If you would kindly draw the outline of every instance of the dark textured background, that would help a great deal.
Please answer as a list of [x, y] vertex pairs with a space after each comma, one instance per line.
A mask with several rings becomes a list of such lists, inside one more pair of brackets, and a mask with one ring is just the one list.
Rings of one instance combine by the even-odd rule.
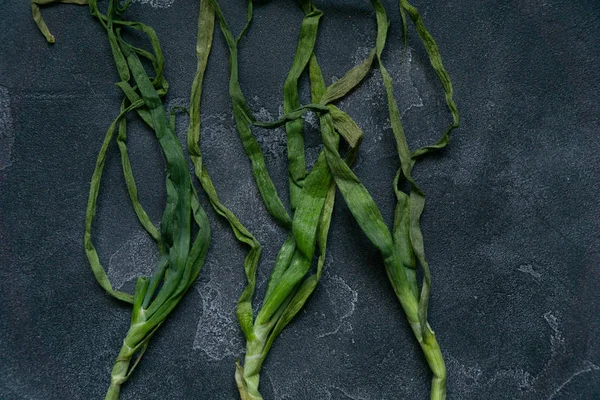
[[[600, 178], [600, 3], [596, 0], [565, 2], [556, 0], [415, 2], [439, 45], [454, 85], [462, 122], [447, 150], [417, 167], [416, 174], [429, 198], [422, 225], [434, 281], [430, 317], [448, 363], [448, 399], [600, 399], [599, 306]], [[84, 215], [89, 181], [105, 130], [117, 112], [121, 95], [113, 83], [117, 77], [104, 31], [82, 6], [49, 6], [43, 13], [58, 42], [49, 47], [34, 25], [27, 2], [0, 0], [0, 399], [101, 399], [107, 386], [110, 368], [128, 326], [129, 308], [105, 295], [93, 278], [82, 245]], [[384, 273], [380, 256], [364, 237], [339, 196], [333, 218], [326, 274], [306, 307], [277, 340], [261, 374], [265, 399], [426, 399], [430, 376]], [[243, 286], [242, 262], [246, 252], [208, 206], [215, 238], [198, 282], [154, 339], [138, 370], [124, 388], [122, 399], [235, 399], [234, 361], [244, 351], [233, 310]], [[258, 293], [263, 293], [266, 277], [285, 235], [264, 212], [233, 124], [227, 90], [227, 58], [222, 37], [217, 33], [204, 91], [202, 148], [220, 197], [264, 244]], [[241, 83], [252, 108], [264, 119], [279, 117], [282, 85], [294, 53], [302, 13], [294, 1], [271, 1], [256, 8], [256, 19], [240, 49]], [[156, 257], [153, 245], [140, 226], [128, 202], [116, 146], [110, 150], [94, 234], [102, 261], [115, 285], [130, 289], [136, 274], [149, 272]], [[396, 82], [396, 92], [412, 148], [434, 141], [449, 121], [441, 90], [414, 29], [410, 30], [408, 58], [400, 64], [401, 41], [396, 3], [385, 1], [393, 24], [385, 60]], [[367, 134], [355, 169], [391, 221], [394, 201], [391, 185], [397, 162], [378, 71], [342, 103]], [[187, 105], [195, 61], [197, 1], [137, 0], [126, 15], [156, 28], [166, 55], [166, 75], [171, 85], [167, 106]], [[317, 50], [328, 84], [364, 57], [374, 42], [374, 19], [367, 1], [317, 1], [325, 13]], [[163, 162], [157, 145], [142, 124], [132, 118], [130, 139], [132, 161], [143, 201], [154, 221], [159, 220], [164, 194]], [[282, 195], [287, 196], [285, 142], [282, 130], [270, 132], [257, 131], [271, 172]], [[244, 1], [221, 2], [235, 32], [244, 24]], [[307, 129], [307, 152], [313, 161], [320, 148], [315, 129]], [[183, 137], [187, 121], [181, 117], [178, 132]]]

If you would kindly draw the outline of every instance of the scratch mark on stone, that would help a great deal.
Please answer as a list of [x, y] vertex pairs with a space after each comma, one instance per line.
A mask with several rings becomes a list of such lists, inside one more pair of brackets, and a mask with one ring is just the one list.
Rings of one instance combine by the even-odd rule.
[[149, 276], [154, 269], [158, 260], [158, 254], [155, 243], [151, 237], [144, 231], [139, 231], [130, 238], [114, 253], [110, 256], [107, 274], [111, 283], [116, 289], [122, 288], [125, 283], [136, 280], [140, 276]]
[[272, 389], [273, 395], [274, 400], [281, 400], [282, 396], [278, 393], [277, 388], [277, 387], [274, 382], [273, 378], [269, 372], [265, 372], [265, 374], [267, 377], [270, 383]]
[[354, 400], [370, 400], [370, 398], [362, 395], [358, 394], [355, 395], [350, 393], [346, 390], [343, 388], [336, 386], [330, 386], [330, 388], [334, 389], [342, 393], [346, 398]]
[[523, 264], [518, 267], [518, 270], [521, 272], [526, 273], [531, 275], [535, 278], [540, 278], [541, 276], [541, 274], [533, 269], [533, 266], [529, 264]]
[[552, 311], [547, 311], [543, 316], [551, 328], [555, 333], [560, 335], [560, 331], [558, 325], [558, 318], [552, 314]]
[[14, 144], [15, 136], [13, 128], [13, 123], [10, 105], [11, 101], [7, 87], [0, 86], [0, 171], [12, 165], [12, 149]]
[[569, 378], [558, 387], [554, 391], [547, 399], [550, 400], [556, 397], [560, 393], [562, 389], [570, 383], [574, 378], [578, 376], [589, 372], [596, 371], [600, 370], [600, 367], [586, 360], [583, 365], [581, 369], [572, 374]]
[[381, 361], [377, 363], [378, 368], [379, 367], [383, 367], [386, 363], [390, 361], [393, 363], [395, 362], [394, 359], [395, 358], [394, 349], [390, 349], [386, 354]]
[[27, 93], [15, 96], [17, 99], [20, 98], [31, 100], [53, 101], [54, 100], [70, 100], [83, 98], [87, 98], [88, 96], [87, 94], [61, 93], [54, 93], [36, 92], [31, 93]]

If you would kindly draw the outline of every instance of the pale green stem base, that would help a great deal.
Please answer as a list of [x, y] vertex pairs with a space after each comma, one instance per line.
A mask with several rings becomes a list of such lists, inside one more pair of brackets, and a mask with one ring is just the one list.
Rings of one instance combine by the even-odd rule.
[[111, 382], [106, 394], [105, 400], [118, 400], [121, 386], [127, 379], [127, 373], [130, 365], [131, 357], [127, 355], [130, 354], [131, 348], [124, 343], [114, 364], [111, 374]]
[[280, 316], [280, 312], [278, 312], [269, 323], [254, 326], [254, 338], [246, 343], [246, 352], [243, 369], [238, 363], [236, 370], [236, 380], [240, 395], [241, 400], [264, 400], [258, 389], [259, 385], [261, 367], [266, 356], [265, 349], [268, 335], [274, 327]]
[[446, 369], [445, 364], [441, 350], [435, 336], [434, 332], [428, 324], [425, 329], [425, 335], [422, 334], [423, 331], [418, 320], [417, 304], [413, 296], [409, 294], [400, 299], [414, 334], [420, 345], [431, 371], [433, 375], [432, 380], [430, 398], [432, 400], [446, 400]]
[[243, 400], [264, 400], [258, 389], [260, 378], [260, 371], [262, 366], [264, 342], [257, 339], [252, 341], [247, 342], [246, 354], [243, 368], [239, 367], [236, 371], [236, 379], [240, 393], [240, 398]]
[[428, 325], [426, 329], [430, 332], [425, 340], [420, 340], [419, 342], [429, 366], [433, 374], [431, 386], [431, 400], [446, 400], [446, 369], [442, 353], [433, 332]]

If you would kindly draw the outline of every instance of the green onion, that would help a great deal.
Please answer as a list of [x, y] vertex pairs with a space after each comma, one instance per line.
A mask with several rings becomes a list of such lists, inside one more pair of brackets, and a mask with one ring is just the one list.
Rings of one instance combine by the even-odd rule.
[[[123, 20], [119, 17], [128, 9], [129, 1], [121, 7], [117, 0], [109, 0], [107, 15], [101, 13], [95, 0], [89, 0], [90, 11], [106, 29], [114, 58], [121, 81], [117, 83], [125, 95], [120, 112], [109, 128], [98, 156], [91, 183], [86, 217], [85, 250], [97, 281], [111, 295], [133, 305], [130, 327], [124, 339], [111, 373], [111, 382], [106, 395], [107, 400], [118, 399], [121, 386], [129, 377], [138, 364], [148, 345], [150, 339], [180, 301], [200, 273], [210, 242], [210, 228], [208, 219], [198, 200], [196, 192], [192, 185], [187, 163], [179, 140], [175, 134], [174, 117], [168, 118], [161, 99], [167, 91], [168, 85], [163, 76], [164, 60], [156, 34], [153, 29], [141, 23]], [[151, 277], [138, 278], [133, 296], [113, 289], [102, 266], [92, 241], [92, 225], [96, 212], [96, 204], [107, 151], [118, 125], [118, 140], [125, 180], [134, 209], [142, 225], [157, 242], [160, 254], [158, 263]], [[161, 222], [160, 230], [153, 225], [139, 201], [127, 150], [126, 140], [127, 114], [134, 110], [154, 132], [161, 148], [166, 162], [166, 203]], [[152, 45], [152, 52], [131, 46], [122, 37], [121, 32], [125, 27], [142, 32], [149, 38]], [[143, 68], [140, 57], [148, 59], [153, 64], [154, 76], [150, 78]], [[52, 37], [38, 12], [36, 21], [49, 41]], [[192, 227], [194, 223], [198, 228], [198, 233], [192, 242]], [[34, 17], [37, 6], [34, 2]]]
[[[234, 117], [241, 141], [250, 160], [255, 180], [268, 211], [275, 219], [291, 231], [279, 252], [268, 283], [262, 307], [254, 319], [251, 302], [256, 283], [256, 266], [259, 258], [251, 258], [253, 248], [246, 261], [245, 267], [248, 284], [238, 303], [237, 312], [239, 322], [246, 339], [246, 353], [243, 367], [238, 363], [236, 374], [236, 380], [242, 399], [263, 399], [258, 390], [261, 367], [275, 339], [283, 329], [300, 310], [314, 290], [322, 273], [325, 256], [327, 238], [335, 196], [335, 187], [324, 153], [320, 154], [311, 172], [306, 171], [302, 130], [301, 114], [307, 110], [319, 111], [336, 121], [336, 130], [345, 137], [353, 149], [348, 156], [348, 164], [352, 162], [362, 138], [362, 132], [349, 116], [329, 103], [342, 97], [358, 84], [366, 75], [374, 58], [374, 52], [366, 60], [329, 88], [325, 88], [322, 78], [312, 86], [313, 103], [301, 107], [298, 95], [298, 79], [310, 64], [310, 70], [319, 71], [313, 51], [316, 40], [318, 24], [322, 14], [309, 0], [300, 2], [306, 13], [302, 23], [300, 38], [294, 61], [284, 85], [284, 118], [273, 123], [264, 123], [256, 120], [249, 108], [242, 92], [238, 78], [237, 47], [252, 18], [252, 1], [248, 6], [248, 23], [236, 41], [230, 30], [217, 2], [210, 0], [211, 6], [202, 1], [199, 21], [198, 44], [199, 66], [205, 67], [213, 28], [212, 22], [216, 16], [230, 51], [230, 82], [229, 89], [232, 100]], [[291, 218], [287, 213], [267, 171], [263, 155], [251, 129], [252, 125], [272, 128], [282, 124], [286, 124], [289, 168]], [[320, 248], [315, 274], [309, 274], [317, 244]], [[199, 91], [200, 81], [195, 81], [195, 90]], [[230, 221], [235, 233], [237, 226]]]
[[[227, 220], [237, 239], [251, 248], [244, 263], [247, 284], [237, 304], [236, 314], [246, 341], [246, 352], [243, 364], [237, 362], [235, 378], [242, 400], [262, 399], [259, 389], [261, 368], [275, 339], [304, 305], [316, 287], [323, 271], [328, 235], [337, 187], [363, 232], [382, 254], [385, 270], [432, 372], [431, 400], [446, 398], [446, 372], [443, 356], [427, 317], [432, 276], [425, 256], [420, 221], [426, 197], [411, 175], [415, 165], [421, 157], [443, 148], [448, 144], [452, 130], [458, 127], [459, 119], [450, 79], [443, 65], [437, 45], [425, 26], [417, 9], [405, 0], [398, 0], [404, 35], [404, 52], [407, 46], [407, 14], [414, 24], [444, 91], [446, 102], [452, 116], [452, 123], [435, 144], [410, 151], [393, 91], [392, 79], [382, 62], [389, 24], [386, 12], [380, 0], [370, 0], [377, 20], [376, 45], [367, 58], [327, 88], [314, 51], [323, 12], [315, 7], [312, 0], [298, 0], [304, 12], [296, 53], [283, 88], [284, 117], [274, 122], [257, 121], [247, 104], [238, 78], [238, 45], [252, 22], [253, 2], [248, 0], [247, 23], [238, 37], [234, 37], [216, 0], [200, 1], [196, 52], [198, 65], [191, 91], [187, 146], [195, 174], [215, 211]], [[99, 11], [96, 0], [89, 0], [90, 10], [106, 30], [120, 80], [117, 84], [125, 95], [119, 113], [109, 128], [100, 151], [92, 179], [86, 217], [85, 250], [97, 280], [111, 296], [133, 304], [131, 325], [113, 368], [107, 399], [118, 399], [120, 388], [136, 367], [152, 336], [181, 299], [201, 270], [210, 240], [210, 228], [191, 181], [183, 151], [174, 131], [174, 116], [169, 120], [161, 99], [169, 89], [163, 74], [164, 58], [154, 29], [143, 24], [120, 19], [130, 3], [110, 0], [106, 16]], [[200, 148], [202, 83], [213, 41], [216, 19], [228, 46], [230, 71], [229, 90], [237, 131], [248, 158], [257, 187], [267, 210], [288, 232], [271, 271], [262, 306], [255, 317], [252, 305], [261, 245], [229, 209], [221, 203], [203, 162]], [[156, 241], [160, 254], [159, 262], [151, 277], [138, 279], [134, 296], [113, 289], [92, 242], [91, 231], [106, 153], [118, 127], [117, 138], [125, 180], [134, 210], [141, 224]], [[364, 134], [351, 117], [333, 104], [358, 86], [374, 65], [377, 60], [386, 93], [389, 116], [400, 163], [393, 187], [397, 201], [392, 231], [387, 227], [375, 201], [351, 168]], [[156, 134], [167, 164], [167, 198], [160, 229], [154, 226], [140, 203], [127, 149], [127, 114], [134, 110]], [[269, 175], [261, 149], [252, 131], [253, 127], [274, 128], [284, 125], [286, 130], [290, 200], [289, 214]], [[306, 169], [302, 114], [309, 110], [317, 112], [324, 147], [311, 171]], [[88, 0], [32, 0], [32, 16], [49, 43], [55, 40], [41, 16], [39, 6], [53, 2], [88, 4]], [[121, 34], [123, 29], [135, 29], [150, 38], [152, 52], [125, 43]], [[299, 78], [306, 72], [310, 76], [311, 104], [301, 105], [298, 91]], [[140, 57], [150, 61], [154, 70], [154, 77], [146, 75]], [[349, 149], [345, 155], [340, 154], [340, 139], [345, 139]], [[315, 273], [309, 272], [318, 246], [318, 258]], [[419, 265], [424, 273], [421, 286], [416, 279]], [[198, 234], [192, 244], [192, 224], [198, 225]], [[399, 188], [405, 179], [410, 189], [406, 193]]]

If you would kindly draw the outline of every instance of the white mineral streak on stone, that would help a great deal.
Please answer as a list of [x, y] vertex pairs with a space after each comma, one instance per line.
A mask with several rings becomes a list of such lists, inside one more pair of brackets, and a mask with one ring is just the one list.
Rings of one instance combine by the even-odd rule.
[[273, 392], [273, 399], [275, 400], [279, 400], [281, 399], [281, 395], [279, 394], [278, 389], [273, 379], [272, 375], [268, 372], [264, 372], [263, 375], [267, 377], [268, 379]]
[[492, 373], [485, 372], [478, 363], [463, 363], [451, 355], [446, 355], [446, 363], [450, 380], [452, 381], [456, 398], [461, 399], [469, 396], [475, 390], [488, 387], [503, 387], [508, 388], [513, 387], [517, 387], [522, 390], [530, 389], [535, 378], [528, 372], [521, 368], [500, 369]]
[[177, 97], [172, 99], [168, 102], [166, 109], [170, 112], [174, 107], [179, 107], [188, 108], [189, 106], [189, 99], [187, 98], [181, 97]]
[[461, 362], [453, 356], [447, 355], [446, 358], [446, 362], [450, 377], [454, 382], [456, 387], [460, 389], [459, 392], [462, 393], [466, 392], [472, 386], [478, 386], [482, 383], [480, 381], [484, 373], [483, 372], [479, 364], [475, 363], [476, 364], [467, 365]]
[[120, 289], [127, 282], [134, 281], [140, 276], [149, 276], [154, 270], [158, 260], [158, 253], [156, 244], [150, 236], [144, 231], [139, 231], [132, 235], [109, 259], [107, 274], [112, 285], [116, 289]]
[[0, 171], [12, 165], [12, 150], [15, 138], [14, 133], [10, 105], [11, 102], [8, 89], [0, 85]]
[[[371, 400], [378, 399], [377, 395], [370, 396], [365, 389], [359, 388], [340, 382], [332, 382], [331, 378], [307, 373], [297, 374], [274, 374], [265, 372], [273, 392], [273, 399], [278, 400], [293, 400], [301, 398], [309, 398], [317, 400], [349, 399], [358, 400]], [[328, 318], [324, 328], [327, 332], [318, 335], [319, 338], [339, 334], [352, 332], [352, 326], [347, 319], [354, 314], [358, 297], [358, 292], [350, 287], [339, 275], [329, 275], [325, 266], [325, 273], [319, 284], [326, 292], [330, 305], [327, 309]], [[331, 354], [335, 357], [335, 349]]]
[[290, 378], [285, 377], [280, 374], [272, 374], [266, 371], [261, 374], [267, 376], [272, 388], [274, 400], [291, 400], [297, 394], [302, 391], [304, 383], [299, 373]]
[[448, 379], [453, 382], [455, 398], [460, 399], [464, 398], [475, 390], [483, 385], [484, 373], [480, 365], [476, 363], [468, 365], [462, 362], [450, 355], [446, 353], [445, 358], [448, 374]]
[[152, 7], [157, 9], [162, 8], [168, 8], [172, 6], [175, 0], [133, 0], [133, 3], [146, 4], [150, 5]]
[[[541, 372], [535, 376], [523, 369], [516, 367], [496, 371], [490, 374], [483, 370], [478, 363], [465, 364], [451, 355], [446, 355], [446, 362], [448, 369], [449, 379], [453, 381], [456, 389], [458, 399], [468, 397], [475, 389], [491, 387], [517, 387], [522, 391], [528, 393], [535, 392], [534, 385], [535, 381], [548, 370], [556, 357], [565, 351], [565, 338], [560, 328], [560, 320], [557, 312], [549, 311], [542, 315], [552, 331], [550, 337], [551, 357]], [[553, 398], [575, 377], [584, 373], [600, 370], [600, 368], [588, 361], [584, 361], [582, 366], [570, 376], [550, 394], [549, 400]]]
[[[265, 159], [270, 160], [276, 160], [286, 156], [286, 140], [285, 131], [282, 127], [272, 129], [267, 129], [253, 128], [253, 133], [263, 152]], [[253, 101], [250, 105], [257, 120], [264, 122], [273, 122], [277, 120], [267, 109], [261, 106], [261, 102], [259, 96], [254, 96]], [[277, 119], [283, 117], [283, 105], [281, 104], [278, 110], [279, 115]]]
[[261, 134], [255, 136], [263, 152], [264, 157], [268, 160], [272, 160], [274, 161], [278, 159], [286, 156], [286, 142], [285, 131], [282, 129], [275, 129], [264, 132], [261, 132]]
[[558, 387], [553, 392], [547, 399], [550, 400], [556, 397], [561, 391], [565, 387], [576, 377], [583, 374], [594, 371], [600, 370], [600, 367], [586, 360], [584, 361], [582, 366], [579, 370], [574, 373]]
[[550, 338], [551, 347], [552, 355], [555, 356], [562, 348], [565, 344], [565, 340], [559, 328], [559, 319], [551, 311], [547, 311], [543, 316], [553, 331], [553, 333]]
[[[552, 356], [546, 365], [544, 369], [545, 370], [550, 366], [557, 355], [566, 353], [566, 347], [565, 338], [560, 329], [560, 318], [551, 311], [547, 311], [543, 316], [553, 332], [550, 337], [550, 340]], [[575, 378], [580, 375], [590, 372], [600, 370], [600, 367], [587, 360], [584, 360], [581, 366], [574, 372], [570, 374], [566, 380], [562, 383], [552, 392], [548, 398], [550, 400], [554, 398]]]
[[219, 282], [227, 282], [219, 277], [215, 277], [215, 272], [218, 266], [206, 263], [205, 274], [209, 269], [211, 278], [208, 283], [195, 286], [202, 299], [202, 315], [198, 323], [192, 349], [201, 350], [211, 359], [217, 361], [230, 356], [240, 356], [243, 352], [243, 339], [238, 327], [235, 312], [238, 290], [223, 290]]
[[254, 114], [257, 120], [263, 122], [274, 122], [275, 120], [270, 112], [264, 107], [260, 107], [259, 111], [257, 113], [255, 110]]
[[311, 127], [315, 129], [319, 129], [319, 124], [318, 122], [316, 113], [312, 112], [313, 111], [309, 111], [305, 113], [304, 113], [302, 117], [305, 122]]
[[401, 59], [401, 53], [396, 52], [396, 58], [400, 58], [392, 62], [399, 62], [400, 68], [397, 70], [392, 70], [391, 74], [394, 82], [399, 82], [394, 86], [397, 86], [401, 93], [405, 93], [405, 94], [398, 96], [399, 105], [403, 114], [404, 114], [413, 107], [423, 107], [423, 102], [418, 90], [414, 85], [411, 78], [410, 73], [412, 66], [412, 56], [411, 49], [407, 47], [404, 60]]
[[521, 389], [525, 390], [530, 388], [533, 382], [533, 376], [528, 372], [520, 368], [514, 369], [509, 369], [497, 371], [492, 378], [489, 383], [493, 383], [497, 381], [508, 382], [517, 386]]
[[317, 338], [323, 338], [327, 336], [334, 335], [340, 332], [345, 333], [350, 333], [353, 329], [351, 324], [347, 319], [354, 313], [358, 297], [358, 292], [354, 290], [339, 276], [326, 276], [320, 282], [325, 288], [334, 313], [335, 323], [333, 328], [324, 333], [319, 334]]
[[541, 274], [533, 269], [533, 266], [529, 264], [523, 264], [525, 265], [520, 265], [518, 268], [519, 271], [522, 272], [529, 274], [535, 278], [540, 278], [541, 276]]
[[201, 117], [201, 134], [202, 146], [215, 147], [222, 145], [224, 141], [223, 138], [230, 134], [230, 133], [236, 129], [231, 125], [227, 125], [227, 119], [229, 115], [226, 113], [221, 113], [217, 114], [212, 114], [205, 117]]

